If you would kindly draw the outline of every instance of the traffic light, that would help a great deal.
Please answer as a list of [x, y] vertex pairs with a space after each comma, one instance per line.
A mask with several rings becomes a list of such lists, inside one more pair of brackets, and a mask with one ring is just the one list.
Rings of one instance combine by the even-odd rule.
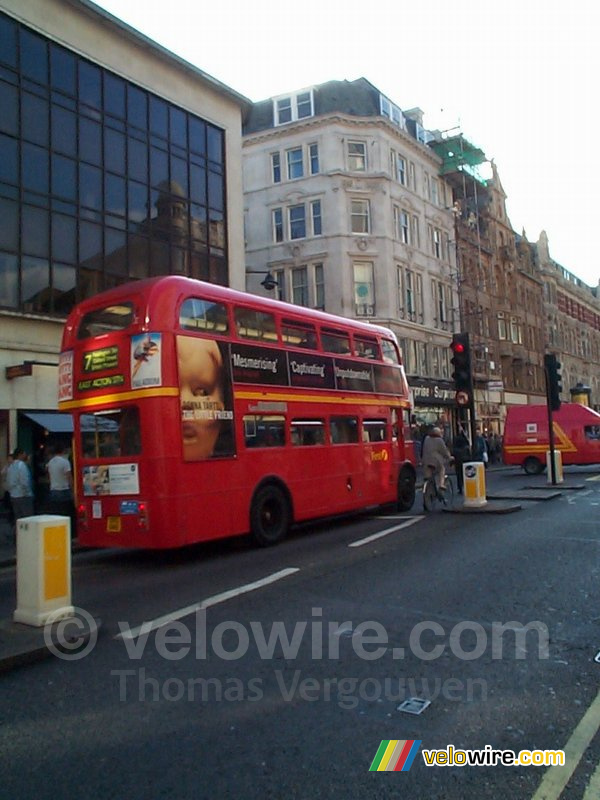
[[544, 359], [548, 402], [552, 411], [558, 411], [561, 406], [561, 402], [560, 395], [562, 391], [561, 376], [560, 372], [561, 364], [557, 359], [556, 354], [545, 354]]
[[471, 361], [471, 357], [468, 333], [457, 333], [453, 335], [450, 347], [453, 353], [451, 360], [453, 367], [452, 377], [454, 381], [456, 392], [467, 392], [471, 397], [473, 388]]

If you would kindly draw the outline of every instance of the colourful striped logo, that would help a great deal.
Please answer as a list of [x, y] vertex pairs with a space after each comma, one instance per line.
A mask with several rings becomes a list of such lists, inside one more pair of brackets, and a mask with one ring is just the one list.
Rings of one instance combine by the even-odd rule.
[[421, 744], [421, 740], [383, 740], [380, 745], [370, 767], [369, 771], [408, 771], [410, 768]]

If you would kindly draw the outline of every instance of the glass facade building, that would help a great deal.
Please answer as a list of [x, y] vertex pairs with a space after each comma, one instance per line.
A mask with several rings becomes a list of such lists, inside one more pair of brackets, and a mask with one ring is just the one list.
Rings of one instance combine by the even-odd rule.
[[167, 273], [177, 273], [228, 285], [224, 130], [61, 46], [7, 16], [0, 14], [0, 273], [0, 309], [64, 316], [78, 300], [129, 280]]

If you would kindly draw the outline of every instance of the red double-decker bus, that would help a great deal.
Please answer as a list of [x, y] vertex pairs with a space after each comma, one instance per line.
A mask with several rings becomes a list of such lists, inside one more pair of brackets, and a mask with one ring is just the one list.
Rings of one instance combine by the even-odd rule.
[[386, 329], [180, 277], [168, 276], [122, 285], [80, 303], [70, 314], [64, 331], [59, 370], [59, 408], [74, 415], [74, 467], [78, 514], [78, 539], [83, 545], [169, 548], [250, 532], [261, 546], [273, 544], [283, 538], [292, 523], [390, 503], [408, 511], [415, 500], [415, 475], [412, 443], [406, 440], [410, 410], [408, 388], [394, 335]]

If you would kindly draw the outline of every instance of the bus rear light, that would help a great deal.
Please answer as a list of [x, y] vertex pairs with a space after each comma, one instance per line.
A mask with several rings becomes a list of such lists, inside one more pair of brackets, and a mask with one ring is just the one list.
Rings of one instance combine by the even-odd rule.
[[139, 502], [138, 507], [138, 527], [148, 531], [149, 524], [148, 519], [147, 504], [144, 502]]
[[78, 524], [87, 527], [87, 512], [85, 504], [81, 503], [77, 509], [77, 520]]

